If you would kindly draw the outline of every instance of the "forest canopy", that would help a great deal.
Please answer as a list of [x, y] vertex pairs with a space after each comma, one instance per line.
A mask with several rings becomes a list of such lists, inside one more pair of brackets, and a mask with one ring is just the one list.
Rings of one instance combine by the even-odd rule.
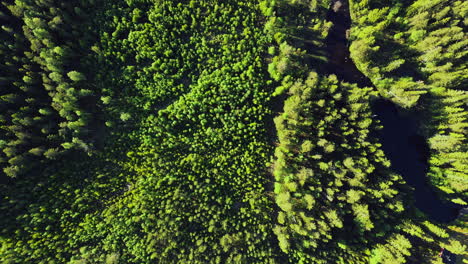
[[[468, 5], [465, 1], [431, 0], [365, 0], [229, 0], [217, 1], [173, 0], [80, 0], [1, 0], [0, 7], [0, 263], [195, 263], [287, 263], [348, 264], [449, 263], [449, 258], [467, 262], [468, 144], [467, 40]], [[381, 134], [385, 124], [376, 109], [380, 102], [393, 106], [383, 110], [414, 122], [414, 136], [421, 138], [414, 168], [424, 170], [421, 186], [450, 213], [443, 222], [418, 206], [415, 196], [418, 190], [406, 174], [397, 172], [398, 161], [392, 160]], [[403, 145], [413, 144], [402, 137]]]

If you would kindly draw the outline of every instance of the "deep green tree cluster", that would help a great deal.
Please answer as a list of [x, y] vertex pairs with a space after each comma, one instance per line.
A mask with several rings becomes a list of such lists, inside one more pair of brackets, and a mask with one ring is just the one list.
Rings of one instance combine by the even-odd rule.
[[453, 202], [463, 205], [468, 205], [468, 137], [467, 133], [468, 121], [468, 110], [467, 106], [468, 98], [468, 92], [464, 91], [448, 89], [441, 89], [440, 93], [435, 91], [422, 102], [429, 109], [424, 113], [427, 121], [423, 126], [424, 132], [428, 137], [428, 142], [431, 149], [431, 156], [429, 160], [430, 167], [428, 174], [432, 184], [437, 188], [444, 198], [449, 199]]
[[[0, 186], [0, 213], [2, 217], [0, 221], [0, 259], [2, 263], [68, 263], [72, 256], [80, 254], [82, 246], [77, 242], [84, 238], [79, 232], [83, 227], [86, 215], [95, 215], [118, 199], [124, 194], [130, 180], [131, 171], [125, 170], [123, 163], [128, 162], [125, 157], [119, 156], [98, 155], [91, 158], [87, 154], [77, 153], [73, 155], [67, 155], [67, 159], [60, 159], [45, 169], [35, 170], [29, 173], [27, 179], [17, 179], [7, 186]], [[116, 150], [123, 151], [120, 146], [125, 146], [125, 142], [117, 139], [115, 144], [108, 144], [107, 151]]]
[[[264, 15], [268, 17], [268, 21], [264, 24], [265, 32], [273, 36], [275, 45], [269, 48], [269, 53], [272, 57], [268, 69], [270, 75], [275, 81], [279, 81], [287, 76], [296, 77], [305, 76], [310, 69], [314, 69], [320, 71], [327, 61], [325, 47], [325, 39], [332, 24], [325, 20], [328, 7], [328, 1], [313, 1], [270, 1], [269, 9], [262, 9]], [[282, 91], [276, 91], [280, 94]]]
[[[51, 181], [39, 183], [43, 187], [23, 198], [13, 195], [15, 190], [20, 193], [33, 183], [15, 182], [16, 189], [5, 190], [2, 212], [7, 212], [9, 223], [3, 231], [1, 259], [7, 262], [96, 263], [118, 261], [122, 263], [282, 263], [282, 254], [273, 235], [273, 202], [267, 191], [267, 164], [271, 159], [273, 148], [266, 137], [266, 124], [269, 113], [268, 104], [272, 87], [264, 57], [271, 39], [263, 31], [261, 11], [256, 2], [244, 1], [203, 2], [197, 1], [163, 1], [156, 4], [141, 0], [98, 4], [96, 12], [101, 14], [92, 25], [98, 27], [99, 39], [91, 48], [95, 58], [90, 74], [86, 79], [95, 79], [100, 98], [99, 104], [105, 111], [106, 125], [111, 132], [103, 150], [90, 158], [77, 153], [75, 157], [62, 158], [40, 175], [50, 175]], [[75, 166], [66, 167], [67, 162], [75, 162]], [[17, 226], [27, 227], [23, 232]], [[63, 179], [69, 174], [70, 182]], [[62, 167], [64, 172], [54, 172]]]
[[90, 7], [90, 2], [75, 1], [75, 3], [54, 3], [50, 1], [2, 1], [0, 6], [1, 38], [0, 54], [1, 58], [0, 123], [0, 166], [6, 175], [14, 177], [26, 172], [44, 159], [54, 159], [69, 149], [79, 149], [89, 152], [93, 149], [92, 132], [89, 127], [94, 107], [90, 98], [93, 96], [92, 85], [86, 81], [85, 75], [80, 71], [83, 66], [80, 62], [85, 62], [92, 33], [87, 29], [87, 17], [83, 10]]
[[[105, 33], [102, 54], [109, 56], [121, 52], [119, 59], [130, 86], [123, 91], [106, 89], [115, 107], [121, 105], [123, 100], [134, 103], [128, 112], [134, 122], [141, 123], [139, 138], [141, 146], [127, 154], [136, 162], [132, 169], [140, 176], [123, 199], [117, 201], [98, 215], [88, 217], [80, 234], [80, 243], [87, 246], [74, 259], [91, 261], [104, 260], [105, 256], [116, 253], [122, 262], [139, 263], [274, 263], [281, 258], [272, 234], [272, 202], [266, 194], [266, 164], [270, 158], [272, 150], [265, 135], [269, 83], [263, 57], [269, 41], [259, 24], [259, 11], [256, 3], [245, 1], [225, 1], [218, 3], [166, 1], [155, 6], [131, 22], [126, 16], [114, 17], [115, 31], [111, 34]], [[133, 1], [127, 9], [133, 17], [144, 2]], [[123, 40], [119, 34], [129, 37]], [[115, 37], [108, 40], [106, 35]]]

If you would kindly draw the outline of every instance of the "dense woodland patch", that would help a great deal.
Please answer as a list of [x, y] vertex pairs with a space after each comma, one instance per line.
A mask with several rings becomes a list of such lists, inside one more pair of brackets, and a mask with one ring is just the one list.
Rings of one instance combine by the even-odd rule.
[[[466, 207], [468, 182], [467, 121], [467, 5], [464, 1], [428, 0], [398, 1], [360, 1], [290, 0], [164, 1], [130, 0], [106, 1], [2, 0], [0, 7], [0, 262], [5, 263], [411, 263], [443, 263], [438, 253], [444, 248], [466, 259], [466, 214], [449, 223], [438, 223], [415, 208], [411, 188], [392, 170], [377, 135], [381, 126], [370, 107], [379, 97], [398, 103], [402, 114], [418, 116], [420, 131], [430, 146], [428, 180], [440, 198]], [[326, 13], [348, 9], [353, 21], [348, 42], [352, 60], [374, 87], [341, 81], [330, 67], [331, 56], [326, 40], [333, 27]]]

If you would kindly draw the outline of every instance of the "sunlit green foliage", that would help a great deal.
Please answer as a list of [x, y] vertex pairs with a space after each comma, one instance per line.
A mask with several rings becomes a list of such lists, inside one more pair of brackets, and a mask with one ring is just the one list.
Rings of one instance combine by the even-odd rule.
[[[379, 128], [370, 111], [371, 98], [379, 96], [370, 88], [359, 88], [354, 84], [342, 83], [325, 72], [327, 59], [324, 43], [332, 23], [325, 21], [329, 2], [324, 0], [231, 0], [221, 1], [171, 0], [61, 1], [39, 0], [2, 0], [0, 7], [0, 263], [296, 263], [399, 263], [406, 261], [436, 260], [440, 244], [459, 255], [465, 250], [457, 223], [447, 229], [416, 213], [401, 178], [389, 170], [389, 164], [372, 132]], [[369, 24], [369, 28], [354, 36], [352, 49], [361, 69], [374, 81], [382, 77], [377, 86], [382, 94], [391, 97], [405, 106], [413, 105], [428, 90], [431, 117], [426, 128], [433, 133], [429, 141], [434, 151], [430, 173], [435, 185], [461, 201], [466, 170], [465, 151], [466, 94], [457, 90], [464, 82], [462, 27], [451, 20], [463, 16], [466, 8], [456, 0], [448, 12], [419, 0], [408, 10], [399, 5], [390, 8], [364, 1], [351, 12], [367, 17], [357, 25]], [[400, 36], [418, 51], [422, 44], [431, 46], [435, 51], [410, 57], [424, 69], [424, 80], [394, 74], [407, 63], [398, 53], [384, 65], [372, 57], [379, 49], [361, 39], [369, 37], [381, 41], [369, 31], [388, 29], [382, 17], [396, 18], [401, 11], [415, 16]], [[448, 31], [443, 21], [431, 27], [427, 15], [455, 25]], [[455, 75], [449, 77], [439, 74], [438, 66]], [[440, 52], [435, 45], [441, 36], [444, 45]], [[459, 57], [449, 65], [451, 49]], [[418, 16], [417, 8], [425, 8], [429, 13]], [[447, 35], [454, 35], [454, 41], [447, 40]], [[429, 10], [439, 10], [436, 16]]]
[[[74, 68], [52, 75], [53, 79], [86, 84], [95, 79], [109, 129], [113, 129], [104, 149], [90, 158], [78, 153], [65, 160], [49, 150], [45, 155], [58, 159], [55, 165], [40, 173], [36, 183], [43, 187], [23, 198], [16, 196], [33, 184], [26, 181], [17, 181], [13, 189], [4, 192], [7, 202], [2, 203], [2, 212], [7, 212], [9, 223], [3, 233], [1, 260], [24, 263], [42, 261], [60, 263], [100, 262], [139, 263], [280, 263], [282, 253], [278, 250], [272, 230], [273, 203], [266, 189], [268, 181], [267, 168], [273, 148], [265, 134], [271, 85], [264, 57], [271, 39], [263, 30], [258, 3], [249, 1], [226, 1], [215, 3], [195, 1], [167, 1], [149, 4], [146, 0], [98, 4], [96, 13], [107, 10], [103, 17], [97, 18], [94, 26], [103, 29], [90, 50], [95, 54], [92, 75], [85, 75]], [[41, 149], [32, 149], [31, 155], [40, 155]], [[18, 225], [28, 227], [19, 234]], [[45, 175], [51, 177], [49, 181], [41, 183]], [[74, 148], [68, 144], [64, 144], [63, 148]], [[74, 166], [65, 166], [73, 160]], [[50, 114], [48, 108], [41, 113]]]

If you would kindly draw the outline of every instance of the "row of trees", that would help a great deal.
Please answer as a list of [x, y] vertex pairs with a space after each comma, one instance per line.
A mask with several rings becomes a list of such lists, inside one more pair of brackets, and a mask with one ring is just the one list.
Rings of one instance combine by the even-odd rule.
[[1, 65], [0, 118], [0, 166], [6, 175], [14, 177], [26, 172], [44, 159], [54, 159], [69, 149], [79, 149], [89, 152], [93, 149], [90, 125], [95, 107], [89, 104], [93, 95], [92, 85], [87, 84], [85, 75], [81, 72], [80, 60], [85, 61], [89, 52], [90, 32], [85, 31], [87, 18], [81, 8], [89, 7], [89, 3], [83, 3], [78, 6], [62, 3], [27, 1], [2, 1], [0, 5], [0, 21], [2, 26], [0, 32]]
[[[0, 178], [0, 263], [68, 263], [72, 257], [86, 251], [79, 242], [84, 239], [80, 232], [83, 228], [85, 216], [97, 214], [124, 193], [133, 176], [129, 169], [126, 153], [134, 141], [129, 132], [125, 134], [120, 130], [104, 135], [100, 115], [105, 114], [108, 125], [124, 121], [110, 119], [112, 115], [106, 113], [106, 106], [110, 104], [110, 98], [105, 96], [97, 100], [104, 87], [115, 85], [114, 90], [122, 90], [114, 79], [120, 69], [108, 64], [100, 53], [103, 30], [107, 30], [109, 16], [104, 13], [102, 1], [6, 1], [0, 2], [0, 21], [2, 28], [0, 32], [0, 70], [1, 74], [0, 103], [0, 165], [8, 175], [17, 177], [5, 182]], [[114, 264], [117, 255], [112, 252], [102, 257]], [[96, 147], [105, 141], [105, 148], [98, 152]]]

